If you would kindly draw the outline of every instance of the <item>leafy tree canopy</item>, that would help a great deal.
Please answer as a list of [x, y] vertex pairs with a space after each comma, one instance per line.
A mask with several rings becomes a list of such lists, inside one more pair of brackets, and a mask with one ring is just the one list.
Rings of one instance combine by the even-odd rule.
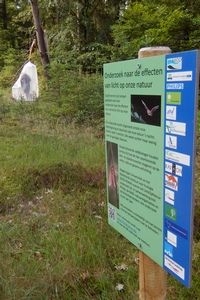
[[115, 56], [122, 58], [136, 57], [139, 49], [146, 46], [169, 46], [173, 51], [179, 51], [193, 48], [198, 46], [198, 41], [196, 38], [199, 32], [199, 27], [195, 26], [199, 21], [199, 17], [195, 17], [190, 10], [186, 8], [186, 5], [180, 4], [179, 1], [142, 1], [140, 2], [133, 2], [127, 9], [116, 24], [113, 25], [113, 35], [115, 43]]
[[[200, 33], [200, 0], [149, 0], [135, 1], [131, 0], [127, 1], [123, 0], [79, 0], [75, 1], [71, 0], [67, 1], [63, 0], [38, 0], [42, 25], [48, 37], [49, 54], [52, 62], [65, 65], [67, 69], [91, 72], [101, 71], [103, 63], [112, 60], [126, 59], [133, 57], [137, 57], [138, 50], [142, 47], [149, 46], [168, 46], [174, 51], [180, 51], [199, 47]], [[29, 1], [15, 0], [0, 0], [0, 34], [0, 70], [13, 63], [12, 55], [18, 58], [18, 64], [27, 60], [29, 48], [35, 35], [35, 30], [33, 24], [33, 20]], [[9, 61], [5, 58], [10, 57]]]

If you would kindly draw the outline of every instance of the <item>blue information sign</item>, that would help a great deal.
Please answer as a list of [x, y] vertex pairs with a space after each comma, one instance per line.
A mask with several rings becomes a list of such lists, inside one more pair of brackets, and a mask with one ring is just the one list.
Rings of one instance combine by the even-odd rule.
[[194, 169], [196, 130], [196, 121], [199, 77], [199, 51], [184, 52], [166, 55], [165, 110], [165, 130], [164, 137], [165, 141], [164, 178], [164, 198], [163, 245], [164, 249], [163, 258], [163, 265], [165, 270], [170, 273], [186, 286], [190, 286], [191, 276], [193, 214]]

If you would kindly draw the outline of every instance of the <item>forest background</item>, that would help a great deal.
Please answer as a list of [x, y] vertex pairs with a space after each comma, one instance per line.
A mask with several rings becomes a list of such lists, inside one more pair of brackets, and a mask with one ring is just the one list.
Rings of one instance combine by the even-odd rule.
[[[57, 69], [60, 73], [60, 68], [65, 70], [82, 71], [89, 73], [101, 72], [103, 63], [115, 60], [129, 59], [137, 57], [138, 50], [142, 47], [160, 45], [165, 45], [171, 48], [173, 52], [198, 48], [200, 40], [199, 29], [200, 31], [200, 17], [199, 15], [200, 5], [199, 1], [191, 1], [167, 0], [163, 1], [147, 0], [138, 1], [100, 0], [82, 0], [78, 1], [50, 0], [34, 1], [38, 4], [43, 28], [45, 30], [48, 41], [48, 47], [52, 68]], [[2, 0], [0, 2], [0, 38], [1, 42], [0, 47], [0, 56], [1, 84], [8, 85], [9, 73], [12, 77], [18, 67], [26, 61], [28, 57], [27, 53], [32, 42], [36, 35], [29, 1], [14, 0], [16, 1]]]
[[[156, 46], [168, 46], [174, 52], [200, 48], [200, 0], [160, 0], [125, 1], [113, 0], [37, 0], [0, 0], [0, 164], [0, 298], [4, 300], [19, 299], [127, 299], [138, 299], [138, 279], [137, 250], [107, 225], [104, 146], [103, 135], [103, 86], [102, 73], [103, 63], [133, 58], [137, 58], [139, 49], [143, 47]], [[47, 77], [37, 46], [31, 54], [31, 61], [37, 65], [40, 88], [40, 98], [32, 103], [22, 102], [14, 102], [11, 98], [11, 89], [19, 74], [23, 65], [29, 58], [31, 45], [36, 36], [30, 2], [38, 5], [42, 27], [46, 36], [49, 60]], [[185, 289], [170, 277], [168, 287], [168, 299], [200, 299], [199, 265], [200, 261], [200, 253], [199, 230], [200, 226], [199, 173], [199, 137], [197, 147], [196, 195], [193, 270], [193, 282], [191, 290]]]

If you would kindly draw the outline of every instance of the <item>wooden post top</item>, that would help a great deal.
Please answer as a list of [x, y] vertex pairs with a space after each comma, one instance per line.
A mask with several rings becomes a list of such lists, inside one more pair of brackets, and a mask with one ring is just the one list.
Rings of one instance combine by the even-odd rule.
[[165, 46], [157, 46], [153, 47], [145, 47], [140, 49], [138, 53], [138, 58], [148, 57], [160, 55], [165, 54], [171, 53], [171, 49], [169, 47]]

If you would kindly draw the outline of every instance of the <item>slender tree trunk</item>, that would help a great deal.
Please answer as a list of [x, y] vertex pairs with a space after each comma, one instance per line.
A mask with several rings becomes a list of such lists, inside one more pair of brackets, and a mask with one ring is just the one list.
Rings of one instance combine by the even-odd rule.
[[7, 10], [6, 5], [6, 0], [0, 0], [0, 11], [2, 16], [3, 28], [4, 29], [6, 30], [8, 26]]
[[47, 50], [47, 45], [46, 45], [44, 32], [42, 27], [40, 18], [39, 11], [38, 1], [36, 0], [30, 0], [30, 4], [31, 4], [33, 18], [34, 24], [36, 31], [37, 41], [40, 54], [42, 63], [44, 68], [46, 77], [48, 78], [48, 74], [47, 69], [50, 62]]

